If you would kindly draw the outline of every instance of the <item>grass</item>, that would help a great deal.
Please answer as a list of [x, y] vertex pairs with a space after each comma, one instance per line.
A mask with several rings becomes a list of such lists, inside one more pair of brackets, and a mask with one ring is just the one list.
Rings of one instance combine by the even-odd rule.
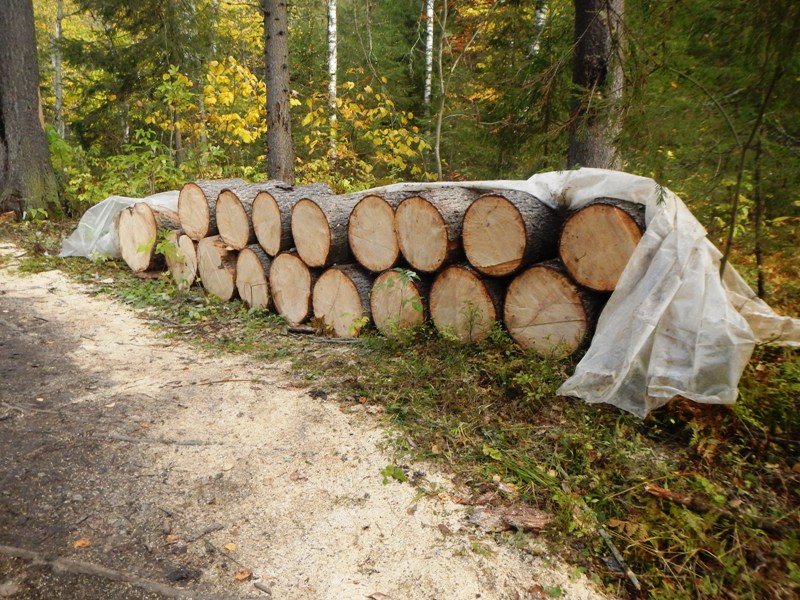
[[[248, 310], [238, 302], [223, 304], [206, 296], [196, 288], [182, 295], [166, 278], [141, 281], [113, 262], [95, 264], [85, 260], [52, 258], [61, 230], [57, 225], [0, 225], [0, 239], [10, 239], [29, 251], [22, 270], [58, 269], [140, 310], [156, 326], [215, 351], [246, 352], [263, 361], [290, 360], [300, 381], [338, 392], [340, 399], [380, 405], [399, 433], [396, 444], [409, 458], [438, 462], [455, 472], [457, 480], [479, 491], [496, 490], [501, 484], [517, 490], [521, 501], [553, 514], [554, 521], [542, 534], [549, 544], [614, 594], [636, 596], [598, 531], [605, 530], [643, 586], [643, 595], [655, 598], [795, 598], [800, 592], [800, 463], [797, 456], [800, 445], [800, 357], [798, 351], [763, 347], [756, 351], [740, 382], [740, 401], [732, 407], [702, 406], [678, 398], [643, 421], [611, 407], [591, 405], [555, 394], [558, 387], [573, 369], [578, 359], [546, 360], [518, 348], [499, 327], [483, 344], [461, 346], [425, 328], [416, 334], [390, 339], [370, 334], [354, 346], [318, 343], [311, 338], [286, 335], [279, 318]], [[779, 297], [784, 310], [796, 308], [798, 299], [791, 287]], [[518, 546], [520, 533], [496, 534], [500, 540]], [[400, 478], [391, 465], [377, 477]]]

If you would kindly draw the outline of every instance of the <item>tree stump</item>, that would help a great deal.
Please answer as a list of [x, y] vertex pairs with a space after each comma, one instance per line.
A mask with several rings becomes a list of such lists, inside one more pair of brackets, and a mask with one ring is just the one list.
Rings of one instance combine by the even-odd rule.
[[273, 257], [284, 251], [291, 249], [294, 245], [291, 229], [291, 223], [292, 209], [299, 200], [305, 198], [320, 198], [333, 195], [333, 191], [325, 184], [316, 183], [311, 185], [299, 186], [289, 190], [279, 189], [269, 191], [263, 188], [255, 195], [252, 204], [252, 223], [255, 236], [259, 244], [269, 256]]
[[477, 270], [483, 274], [495, 277], [507, 276], [530, 264], [553, 258], [557, 255], [557, 242], [562, 220], [558, 212], [531, 195], [520, 191], [500, 191], [484, 195], [475, 200], [466, 211], [463, 221], [462, 239], [467, 260]]
[[319, 270], [312, 270], [299, 258], [295, 252], [284, 252], [275, 257], [272, 262], [270, 269], [269, 279], [273, 303], [276, 311], [285, 318], [290, 325], [297, 325], [310, 318], [312, 290], [319, 275]]
[[262, 193], [273, 196], [284, 191], [291, 191], [293, 186], [277, 181], [266, 182], [253, 184], [237, 191], [226, 189], [221, 190], [218, 196], [215, 209], [216, 221], [220, 236], [227, 244], [235, 249], [240, 250], [256, 242], [256, 238], [252, 220], [252, 209], [254, 201], [258, 194]]
[[166, 234], [165, 239], [169, 246], [165, 255], [167, 268], [179, 290], [184, 291], [188, 290], [196, 280], [198, 266], [196, 243], [185, 234], [176, 231], [172, 231]]
[[431, 288], [429, 303], [430, 316], [437, 330], [446, 334], [453, 335], [464, 343], [475, 343], [481, 341], [487, 337], [502, 308], [503, 287], [499, 280], [485, 278], [468, 265], [461, 264], [445, 268], [435, 279]]
[[236, 266], [236, 286], [239, 296], [248, 307], [265, 310], [270, 308], [270, 297], [269, 274], [272, 261], [256, 243], [241, 250], [238, 256]]
[[297, 253], [309, 267], [324, 267], [349, 261], [351, 257], [348, 239], [348, 221], [351, 213], [360, 196], [355, 194], [320, 198], [316, 199], [304, 198], [297, 202], [292, 209], [291, 229]]
[[426, 190], [404, 200], [398, 205], [395, 215], [395, 227], [401, 252], [413, 269], [426, 273], [433, 273], [445, 265], [458, 259], [463, 253], [461, 238], [463, 216], [468, 207], [480, 195], [475, 190], [459, 187], [447, 187]]
[[315, 319], [337, 337], [357, 337], [361, 330], [369, 321], [369, 293], [374, 279], [358, 265], [350, 264], [332, 267], [324, 272], [314, 286], [313, 293], [313, 310]]
[[122, 258], [134, 273], [163, 268], [164, 264], [164, 256], [156, 252], [160, 234], [165, 230], [176, 231], [180, 229], [180, 222], [177, 214], [173, 211], [158, 206], [140, 202], [122, 210], [117, 217], [116, 228]]
[[392, 336], [404, 331], [416, 329], [424, 323], [427, 312], [426, 306], [427, 296], [430, 286], [427, 280], [411, 277], [411, 272], [393, 269], [382, 272], [374, 281], [370, 295], [370, 305], [372, 317], [377, 329], [385, 335]]
[[400, 249], [395, 230], [395, 210], [399, 203], [409, 195], [408, 193], [395, 193], [393, 194], [370, 194], [363, 196], [355, 205], [348, 220], [348, 241], [354, 258], [365, 268], [372, 272], [377, 273], [391, 269], [397, 262], [400, 253]]
[[224, 301], [228, 301], [234, 298], [236, 294], [236, 265], [238, 252], [225, 244], [220, 237], [217, 235], [204, 238], [199, 242], [197, 247], [198, 271], [202, 284], [206, 291]]
[[570, 279], [559, 260], [554, 260], [536, 265], [524, 271], [513, 279], [507, 290], [502, 318], [510, 335], [522, 348], [531, 349], [544, 356], [567, 356], [576, 351], [593, 331], [600, 311], [607, 295], [592, 292], [580, 286]]
[[221, 191], [227, 189], [236, 193], [246, 188], [248, 183], [241, 179], [233, 178], [218, 180], [203, 180], [186, 183], [182, 188], [179, 194], [178, 205], [178, 213], [185, 233], [192, 239], [197, 241], [218, 234], [218, 230], [216, 222], [216, 205], [218, 196]]
[[620, 277], [644, 231], [644, 206], [637, 204], [612, 198], [599, 198], [571, 214], [566, 220], [561, 233], [559, 243], [559, 254], [564, 266], [576, 282], [593, 290], [607, 292], [613, 291]]

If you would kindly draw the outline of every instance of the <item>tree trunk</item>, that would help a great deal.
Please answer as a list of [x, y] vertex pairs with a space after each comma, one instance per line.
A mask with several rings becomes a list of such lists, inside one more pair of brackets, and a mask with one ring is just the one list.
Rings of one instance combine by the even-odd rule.
[[319, 276], [319, 270], [312, 270], [299, 258], [295, 252], [284, 252], [275, 257], [270, 268], [270, 284], [274, 306], [276, 311], [285, 318], [290, 325], [297, 325], [310, 318], [312, 290]]
[[426, 279], [411, 278], [409, 272], [391, 269], [379, 274], [373, 284], [370, 296], [371, 315], [377, 329], [385, 335], [391, 336], [420, 327], [424, 322], [427, 314], [426, 301], [430, 287], [430, 282]]
[[167, 269], [172, 276], [177, 288], [182, 291], [188, 290], [196, 280], [198, 267], [197, 262], [197, 243], [188, 236], [178, 231], [171, 231], [166, 234], [164, 239], [170, 245], [165, 255]]
[[491, 276], [507, 276], [530, 264], [553, 258], [557, 255], [557, 241], [562, 219], [560, 214], [530, 194], [516, 191], [504, 191], [484, 195], [471, 204], [464, 215], [462, 236], [466, 257], [470, 264], [481, 273]]
[[624, 0], [575, 0], [575, 54], [573, 64], [573, 78], [574, 90], [567, 161], [569, 168], [582, 166], [615, 169], [620, 168], [621, 161], [615, 147], [615, 141], [621, 129], [621, 116], [618, 105], [623, 91], [623, 66], [622, 45]]
[[[292, 209], [299, 200], [306, 198], [312, 198], [320, 200], [324, 197], [333, 196], [333, 191], [326, 184], [317, 183], [286, 190], [274, 190], [270, 192], [262, 189], [255, 195], [252, 205], [252, 223], [255, 236], [258, 242], [267, 254], [273, 257], [284, 251], [291, 249], [294, 245], [291, 228]], [[255, 184], [253, 188], [257, 188], [259, 184]]]
[[181, 228], [177, 213], [165, 208], [140, 202], [122, 210], [117, 217], [116, 228], [121, 254], [123, 259], [133, 272], [137, 273], [162, 268], [164, 264], [164, 258], [163, 254], [156, 253], [161, 234], [164, 230], [177, 231]]
[[54, 72], [53, 82], [55, 101], [53, 122], [57, 132], [62, 139], [66, 137], [66, 129], [63, 117], [63, 84], [62, 61], [61, 46], [62, 42], [63, 0], [56, 0], [56, 13], [52, 51], [52, 64]]
[[198, 271], [202, 284], [206, 291], [224, 301], [232, 300], [236, 295], [236, 265], [238, 252], [228, 247], [219, 236], [215, 235], [200, 240], [197, 249]]
[[19, 215], [34, 209], [47, 211], [50, 217], [60, 215], [63, 211], [58, 195], [57, 181], [52, 167], [47, 142], [39, 120], [39, 80], [32, 0], [4, 0], [0, 5], [0, 212], [13, 211]]
[[230, 246], [235, 249], [240, 250], [248, 245], [256, 242], [256, 238], [252, 220], [252, 210], [254, 199], [260, 193], [277, 194], [284, 190], [289, 191], [293, 189], [290, 185], [277, 181], [271, 181], [250, 185], [237, 191], [226, 189], [221, 190], [218, 196], [215, 208], [216, 222], [220, 237]]
[[476, 191], [460, 187], [447, 187], [427, 190], [402, 201], [397, 208], [395, 216], [395, 224], [399, 246], [404, 257], [415, 270], [427, 273], [435, 272], [446, 264], [458, 259], [464, 253], [461, 242], [462, 224], [464, 214], [469, 206], [480, 194]]
[[356, 264], [335, 266], [324, 272], [313, 287], [313, 310], [315, 319], [326, 329], [338, 337], [357, 337], [361, 330], [369, 321], [369, 293], [374, 278]]
[[353, 194], [312, 199], [306, 198], [299, 200], [292, 209], [291, 229], [298, 255], [310, 267], [322, 267], [349, 262], [351, 255], [348, 240], [348, 222], [351, 212], [360, 198], [360, 194]]
[[198, 241], [217, 234], [218, 230], [216, 222], [216, 204], [219, 193], [223, 190], [241, 191], [249, 185], [244, 180], [233, 178], [235, 179], [209, 180], [204, 180], [186, 183], [179, 192], [178, 212], [183, 229], [192, 239]]
[[434, 29], [434, 0], [425, 0], [426, 16], [425, 55], [425, 79], [423, 97], [423, 101], [429, 113], [431, 104], [432, 88], [433, 59]]
[[332, 153], [335, 158], [335, 151], [337, 143], [337, 50], [338, 45], [337, 34], [337, 0], [327, 0], [328, 29], [327, 32], [328, 56], [328, 71], [329, 77], [328, 94], [330, 130], [330, 145]]
[[641, 238], [644, 227], [644, 206], [612, 198], [600, 198], [572, 213], [567, 219], [562, 230], [559, 242], [559, 255], [570, 276], [580, 284], [594, 290], [608, 292], [613, 291], [636, 246]]
[[348, 220], [348, 240], [353, 256], [362, 266], [375, 273], [381, 272], [391, 268], [396, 264], [400, 254], [400, 249], [395, 230], [395, 210], [401, 201], [410, 195], [408, 193], [401, 192], [392, 194], [365, 194], [355, 205]]
[[272, 261], [257, 244], [243, 249], [239, 252], [236, 267], [236, 287], [240, 297], [248, 307], [265, 310], [270, 308], [270, 299], [269, 276]]
[[559, 261], [555, 260], [533, 266], [514, 278], [508, 288], [504, 304], [503, 319], [509, 334], [522, 348], [534, 350], [544, 356], [567, 356], [576, 351], [593, 331], [598, 316], [607, 297], [582, 288], [570, 279]]
[[287, 2], [278, 0], [263, 0], [266, 77], [267, 98], [267, 170], [270, 178], [290, 184], [294, 184], [294, 154], [291, 135], [290, 97], [289, 46], [288, 11]]
[[464, 343], [477, 343], [486, 338], [501, 312], [503, 297], [503, 285], [499, 280], [484, 278], [465, 263], [446, 268], [436, 277], [431, 288], [429, 304], [430, 316], [437, 330], [446, 334], [452, 335]]

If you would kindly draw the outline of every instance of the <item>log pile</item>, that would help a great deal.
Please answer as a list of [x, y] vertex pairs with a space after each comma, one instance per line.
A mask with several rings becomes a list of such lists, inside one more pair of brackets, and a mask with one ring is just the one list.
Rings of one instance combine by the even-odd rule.
[[251, 308], [277, 311], [291, 326], [311, 321], [318, 332], [343, 337], [357, 336], [370, 321], [385, 336], [414, 329], [429, 321], [442, 333], [467, 344], [482, 341], [500, 321], [519, 346], [546, 355], [569, 355], [589, 340], [605, 301], [614, 288], [644, 230], [643, 207], [611, 198], [598, 198], [572, 213], [553, 209], [527, 193], [509, 190], [479, 191], [465, 187], [447, 186], [402, 193], [360, 193], [337, 195], [322, 184], [294, 187], [275, 181], [253, 184], [230, 180], [188, 182], [180, 192], [177, 214], [140, 203], [122, 212], [116, 223], [123, 259], [136, 272], [166, 267], [182, 290], [198, 279], [208, 293], [226, 301], [238, 297]]

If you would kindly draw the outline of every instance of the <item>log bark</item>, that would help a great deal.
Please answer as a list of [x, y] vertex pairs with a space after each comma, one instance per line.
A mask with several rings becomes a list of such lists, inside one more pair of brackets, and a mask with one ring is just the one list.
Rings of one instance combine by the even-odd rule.
[[269, 281], [269, 274], [272, 261], [256, 243], [243, 249], [239, 253], [236, 266], [236, 286], [239, 296], [248, 307], [265, 310], [270, 309], [271, 299]]
[[317, 198], [303, 198], [293, 206], [291, 226], [292, 234], [298, 254], [309, 267], [321, 267], [350, 262], [351, 256], [348, 240], [348, 223], [352, 210], [361, 197], [357, 194]]
[[368, 194], [361, 197], [352, 210], [348, 223], [348, 239], [351, 251], [356, 261], [371, 272], [378, 273], [390, 269], [396, 265], [400, 254], [400, 249], [395, 230], [395, 210], [401, 201], [408, 197], [408, 193], [401, 192], [388, 194]]
[[331, 332], [337, 337], [356, 337], [368, 322], [370, 313], [369, 294], [374, 279], [367, 271], [354, 264], [334, 266], [325, 271], [316, 283], [313, 290], [313, 310], [315, 319], [327, 330]]
[[395, 226], [401, 252], [413, 269], [426, 273], [435, 272], [447, 264], [459, 259], [463, 254], [461, 238], [463, 216], [468, 207], [480, 195], [476, 191], [459, 187], [447, 187], [426, 190], [406, 199], [399, 204], [395, 216]]
[[514, 278], [508, 288], [504, 304], [503, 320], [510, 335], [522, 348], [531, 349], [541, 355], [558, 357], [567, 356], [575, 352], [592, 333], [607, 296], [583, 288], [571, 280], [560, 261], [552, 260], [531, 267]]
[[117, 217], [116, 227], [122, 258], [135, 273], [164, 268], [164, 256], [156, 252], [159, 236], [163, 230], [176, 231], [180, 229], [180, 224], [178, 216], [175, 212], [165, 208], [140, 202], [122, 210]]
[[223, 190], [228, 189], [236, 192], [245, 188], [248, 184], [244, 180], [233, 178], [234, 179], [211, 180], [203, 180], [186, 183], [179, 192], [178, 213], [185, 232], [192, 239], [198, 241], [219, 234], [216, 222], [216, 204], [219, 193]]
[[179, 290], [184, 291], [188, 290], [196, 280], [197, 274], [197, 244], [189, 236], [177, 231], [171, 231], [166, 234], [165, 239], [170, 246], [165, 256], [167, 268]]
[[472, 203], [464, 215], [462, 237], [466, 258], [473, 267], [483, 274], [495, 277], [509, 276], [527, 265], [556, 257], [558, 236], [563, 220], [559, 212], [549, 207], [532, 195], [518, 191], [499, 191], [481, 196]]
[[216, 222], [220, 237], [230, 246], [238, 250], [256, 242], [252, 219], [252, 208], [255, 197], [260, 193], [273, 195], [292, 190], [292, 186], [279, 181], [269, 181], [250, 185], [237, 191], [227, 188], [220, 191], [216, 202], [215, 211]]
[[311, 314], [311, 304], [312, 290], [319, 276], [319, 271], [310, 269], [299, 257], [295, 252], [284, 252], [275, 257], [270, 268], [270, 285], [273, 303], [276, 311], [287, 320], [290, 325], [297, 325], [307, 320]]
[[599, 198], [570, 215], [566, 220], [559, 239], [559, 256], [570, 275], [580, 284], [594, 290], [608, 292], [613, 291], [621, 274], [629, 260], [644, 231], [644, 206], [625, 201], [608, 198]]
[[501, 312], [503, 297], [503, 286], [500, 280], [483, 277], [469, 265], [460, 264], [445, 268], [435, 279], [431, 288], [429, 304], [430, 316], [437, 330], [446, 334], [453, 335], [463, 343], [476, 343], [486, 338]]
[[254, 232], [258, 242], [267, 254], [273, 257], [294, 247], [291, 226], [292, 209], [299, 200], [307, 198], [318, 199], [333, 195], [331, 188], [324, 184], [316, 183], [287, 190], [271, 192], [264, 190], [255, 195], [252, 205], [252, 220]]
[[197, 250], [198, 258], [198, 271], [201, 282], [206, 291], [224, 301], [232, 300], [236, 295], [236, 265], [238, 252], [225, 244], [219, 236], [215, 235], [204, 238], [198, 244]]
[[409, 277], [409, 271], [393, 270], [386, 270], [375, 278], [370, 295], [370, 305], [372, 317], [377, 329], [385, 335], [392, 336], [418, 328], [424, 323], [428, 312], [427, 305], [427, 299], [430, 288], [430, 281], [426, 279]]

